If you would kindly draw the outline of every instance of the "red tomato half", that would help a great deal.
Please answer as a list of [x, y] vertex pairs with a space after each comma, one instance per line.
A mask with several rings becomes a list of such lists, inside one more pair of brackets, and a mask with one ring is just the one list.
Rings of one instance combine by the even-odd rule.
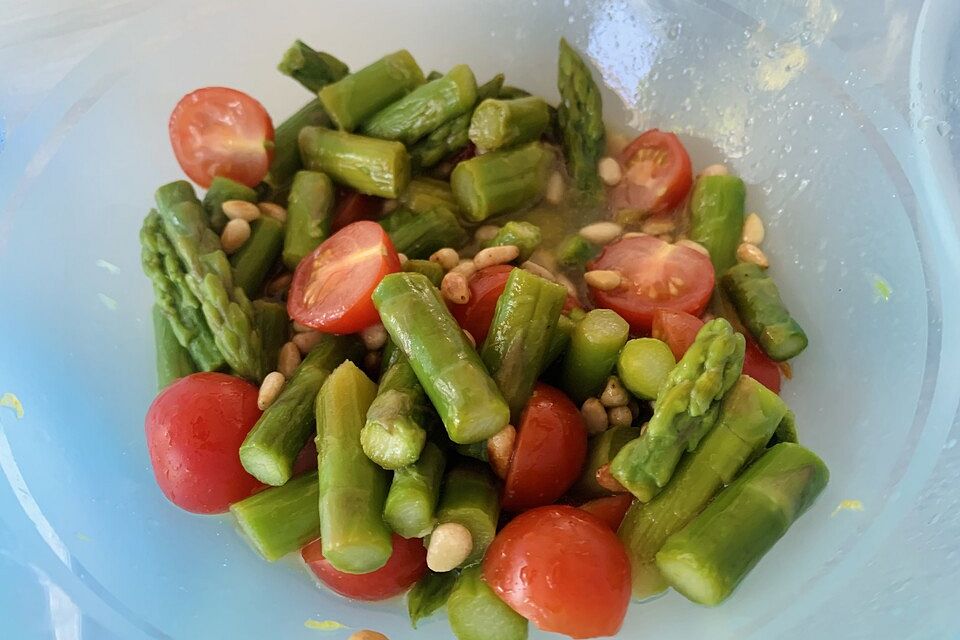
[[606, 524], [612, 531], [616, 532], [619, 528], [624, 518], [627, 511], [633, 502], [633, 498], [632, 494], [627, 493], [615, 494], [617, 495], [606, 496], [594, 499], [582, 504], [579, 508], [593, 515]]
[[372, 292], [385, 276], [400, 270], [400, 262], [390, 238], [379, 224], [368, 221], [360, 221], [347, 226], [333, 235], [302, 260], [295, 271], [287, 304], [291, 319], [323, 332], [343, 334], [354, 333], [378, 322], [379, 317], [371, 298]]
[[499, 532], [486, 553], [483, 563], [484, 580], [508, 605], [542, 630], [566, 634], [576, 639], [615, 635], [622, 625], [630, 597], [630, 564], [622, 543], [606, 524], [583, 510], [569, 506], [545, 506], [527, 512], [514, 519]]
[[675, 134], [652, 129], [640, 135], [624, 149], [618, 159], [623, 169], [623, 179], [614, 189], [611, 195], [613, 206], [617, 209], [631, 209], [646, 215], [660, 214], [671, 210], [682, 202], [692, 186], [692, 168], [689, 156], [683, 145]]
[[147, 412], [145, 423], [147, 446], [158, 485], [168, 499], [181, 508], [194, 513], [220, 513], [226, 511], [231, 504], [248, 496], [264, 486], [243, 469], [238, 454], [240, 445], [261, 414], [257, 404], [258, 389], [242, 379], [222, 373], [196, 373], [174, 382], [157, 396]]
[[348, 189], [342, 189], [338, 191], [334, 215], [332, 221], [332, 231], [335, 232], [352, 223], [363, 220], [376, 220], [383, 211], [383, 199], [377, 197], [364, 194]]
[[569, 398], [557, 389], [542, 383], [538, 383], [521, 417], [514, 451], [508, 469], [501, 501], [502, 508], [507, 511], [517, 512], [552, 503], [566, 492], [578, 478], [586, 458], [587, 446], [587, 434], [581, 413]]
[[779, 394], [781, 389], [781, 372], [778, 364], [768, 357], [750, 336], [746, 336], [746, 344], [743, 373], [753, 378], [775, 393]]
[[709, 257], [687, 246], [667, 243], [653, 236], [645, 235], [620, 240], [606, 246], [599, 256], [587, 266], [592, 270], [610, 270], [618, 272], [624, 281], [618, 288], [608, 291], [591, 288], [591, 296], [598, 306], [614, 310], [629, 322], [634, 333], [649, 334], [652, 326], [654, 312], [660, 308], [698, 315], [703, 311], [712, 293], [714, 285], [714, 271]]
[[174, 108], [168, 124], [169, 134], [175, 155], [181, 167], [191, 180], [207, 189], [215, 176], [223, 176], [254, 188], [266, 175], [273, 156], [274, 128], [268, 113], [260, 103], [245, 93], [225, 87], [205, 87], [197, 90], [183, 97]]
[[671, 311], [664, 309], [659, 309], [654, 313], [652, 329], [652, 336], [666, 343], [670, 348], [676, 360], [679, 361], [695, 339], [697, 334], [704, 324], [704, 321], [697, 317], [681, 311]]
[[353, 599], [369, 601], [382, 600], [396, 596], [410, 588], [426, 573], [426, 550], [421, 539], [405, 539], [393, 533], [392, 539], [393, 549], [391, 557], [383, 567], [373, 572], [365, 574], [351, 574], [342, 572], [336, 569], [322, 556], [321, 540], [315, 540], [301, 550], [301, 556], [318, 579], [335, 592]]
[[449, 305], [452, 314], [460, 326], [474, 337], [478, 345], [482, 344], [486, 337], [494, 314], [497, 302], [504, 289], [510, 273], [514, 267], [507, 265], [495, 265], [478, 270], [469, 280], [470, 294], [470, 301], [464, 305], [453, 304]]

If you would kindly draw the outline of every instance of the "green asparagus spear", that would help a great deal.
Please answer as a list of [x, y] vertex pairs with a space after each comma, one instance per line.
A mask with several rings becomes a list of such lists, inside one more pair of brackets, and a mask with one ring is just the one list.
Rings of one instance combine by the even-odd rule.
[[413, 211], [420, 213], [428, 211], [438, 206], [442, 206], [455, 213], [459, 213], [459, 207], [448, 182], [426, 177], [419, 177], [411, 180], [406, 190], [399, 198], [400, 204]]
[[238, 375], [251, 379], [258, 379], [261, 363], [261, 349], [260, 338], [255, 329], [252, 306], [241, 288], [234, 285], [230, 264], [220, 245], [219, 237], [206, 226], [204, 212], [189, 183], [179, 181], [160, 187], [155, 194], [164, 233], [175, 250], [183, 268], [183, 281], [200, 303], [204, 317], [219, 350], [226, 361]]
[[500, 507], [497, 487], [489, 468], [474, 462], [465, 462], [449, 470], [444, 479], [437, 515], [437, 524], [458, 523], [470, 531], [473, 543], [473, 550], [462, 566], [467, 566], [481, 560], [487, 548], [495, 537]]
[[215, 176], [205, 195], [202, 203], [206, 216], [207, 225], [219, 234], [227, 222], [227, 218], [222, 208], [223, 203], [230, 200], [239, 200], [253, 203], [257, 203], [257, 191], [227, 177]]
[[706, 323], [700, 330], [694, 342], [661, 385], [654, 407], [654, 413], [642, 435], [623, 448], [613, 460], [610, 469], [612, 475], [642, 502], [649, 502], [669, 481], [684, 450], [693, 451], [703, 437], [715, 424], [720, 408], [719, 401], [740, 376], [744, 357], [745, 343], [742, 335], [735, 332], [729, 323], [720, 317]]
[[[469, 144], [469, 128], [471, 117], [471, 113], [467, 113], [442, 124], [409, 149], [413, 168], [417, 172], [435, 166], [446, 158], [463, 149]], [[477, 100], [481, 101], [487, 98], [495, 97], [500, 89], [504, 78], [501, 73], [477, 88]]]
[[582, 500], [587, 500], [610, 495], [610, 491], [600, 486], [597, 481], [597, 471], [603, 466], [609, 463], [626, 444], [640, 435], [640, 429], [628, 426], [615, 426], [589, 439], [587, 461], [576, 484], [571, 488], [571, 494]]
[[319, 495], [318, 476], [315, 470], [292, 479], [283, 486], [270, 488], [231, 505], [230, 511], [236, 517], [241, 529], [256, 550], [268, 561], [274, 561], [299, 548], [320, 535], [320, 520], [317, 507]]
[[640, 338], [628, 341], [620, 353], [617, 362], [618, 375], [624, 386], [636, 397], [646, 400], [654, 400], [662, 383], [677, 363], [668, 344], [654, 338]]
[[540, 228], [532, 223], [520, 221], [507, 221], [500, 229], [487, 246], [505, 246], [510, 245], [517, 246], [520, 251], [518, 261], [525, 262], [541, 243], [542, 237]]
[[299, 143], [299, 133], [306, 126], [328, 126], [330, 122], [319, 100], [312, 100], [280, 124], [275, 131], [274, 156], [263, 184], [271, 197], [276, 200], [289, 188], [295, 175], [302, 167]]
[[334, 199], [334, 190], [332, 182], [326, 174], [313, 171], [299, 171], [294, 177], [288, 200], [286, 228], [283, 240], [283, 262], [288, 269], [294, 270], [302, 259], [311, 252], [327, 238], [330, 232]]
[[324, 336], [299, 366], [287, 382], [279, 395], [261, 416], [246, 437], [240, 448], [240, 460], [247, 472], [262, 482], [272, 485], [283, 485], [291, 476], [294, 461], [308, 439], [314, 424], [314, 401], [318, 391], [333, 369], [347, 359], [359, 359], [363, 353], [362, 345], [354, 336], [337, 336], [328, 334]]
[[690, 208], [691, 216], [689, 237], [705, 247], [709, 252], [716, 274], [722, 274], [736, 263], [736, 250], [741, 240], [744, 219], [745, 191], [744, 183], [739, 177], [727, 175], [701, 176], [697, 179], [691, 198]]
[[403, 351], [431, 401], [436, 408], [451, 439], [456, 443], [467, 444], [483, 440], [500, 431], [509, 421], [509, 408], [478, 356], [451, 315], [436, 289], [425, 276], [411, 272], [387, 275], [377, 287], [372, 297], [390, 337]]
[[567, 296], [566, 289], [561, 285], [550, 282], [523, 269], [513, 269], [508, 277], [504, 291], [499, 298], [487, 337], [481, 349], [481, 357], [510, 407], [513, 424], [519, 424], [520, 415], [529, 399], [536, 381], [544, 366], [549, 346]]
[[328, 114], [339, 129], [346, 131], [352, 131], [376, 113], [404, 96], [424, 82], [424, 74], [410, 53], [404, 49], [388, 55], [332, 84], [323, 87], [318, 94], [320, 100]]
[[562, 363], [560, 385], [579, 406], [589, 397], [598, 395], [616, 364], [617, 356], [629, 337], [629, 324], [613, 311], [605, 309], [596, 309], [589, 312], [583, 320], [576, 324], [573, 330], [570, 343]]
[[410, 145], [445, 122], [464, 114], [473, 107], [477, 96], [477, 84], [473, 73], [467, 65], [457, 65], [443, 77], [420, 86], [404, 97], [381, 110], [363, 124], [362, 129], [365, 135], [403, 142]]
[[306, 127], [300, 131], [299, 142], [303, 164], [307, 169], [324, 172], [335, 181], [365, 194], [395, 199], [407, 187], [410, 177], [410, 162], [405, 147], [399, 142], [376, 139], [318, 127]]
[[405, 208], [399, 208], [381, 218], [379, 222], [389, 235], [397, 251], [411, 258], [426, 258], [442, 247], [462, 248], [469, 240], [469, 236], [459, 222], [455, 214], [441, 204], [428, 211], [419, 213]]
[[781, 443], [769, 450], [683, 529], [671, 536], [656, 555], [656, 564], [667, 582], [686, 597], [698, 603], [713, 606], [726, 599], [750, 570], [816, 499], [828, 482], [829, 470], [816, 455], [802, 446], [790, 443]]
[[383, 518], [397, 534], [405, 538], [423, 538], [432, 531], [436, 523], [436, 512], [445, 462], [444, 453], [432, 442], [426, 444], [418, 460], [409, 466], [396, 470], [386, 499]]
[[442, 281], [444, 274], [443, 268], [438, 264], [429, 260], [415, 259], [409, 259], [401, 267], [404, 272], [412, 272], [419, 273], [427, 277], [435, 287], [439, 287]]
[[717, 423], [696, 450], [683, 460], [666, 489], [647, 503], [635, 503], [628, 512], [618, 532], [630, 556], [634, 598], [642, 599], [653, 596], [667, 587], [655, 563], [655, 556], [669, 536], [689, 523], [725, 484], [729, 484], [759, 448], [763, 447], [787, 411], [785, 404], [778, 396], [747, 376], [742, 376], [724, 398]]
[[257, 331], [261, 337], [263, 361], [262, 370], [265, 374], [277, 369], [279, 351], [288, 340], [290, 323], [285, 304], [256, 299], [253, 303]]
[[233, 269], [234, 284], [242, 288], [248, 298], [253, 298], [260, 293], [266, 276], [277, 260], [283, 244], [284, 224], [275, 218], [262, 216], [251, 223], [251, 236], [229, 259]]
[[447, 601], [447, 611], [451, 628], [458, 640], [525, 640], [528, 636], [528, 621], [508, 606], [483, 580], [480, 564], [462, 570]]
[[288, 48], [277, 67], [280, 72], [296, 80], [308, 90], [314, 94], [328, 84], [339, 81], [349, 73], [348, 66], [335, 57], [327, 53], [316, 51], [298, 39]]
[[521, 209], [537, 203], [542, 199], [554, 156], [543, 144], [535, 142], [517, 148], [484, 154], [458, 164], [451, 175], [451, 185], [464, 216], [473, 221], [478, 222], [495, 215]]
[[730, 298], [744, 324], [763, 349], [773, 360], [784, 361], [796, 356], [806, 348], [808, 340], [803, 330], [785, 307], [776, 284], [765, 270], [756, 265], [748, 263], [742, 263], [731, 268], [722, 276], [721, 283], [724, 291]]
[[602, 114], [602, 102], [599, 90], [585, 62], [566, 40], [561, 38], [558, 67], [558, 87], [561, 98], [558, 111], [558, 119], [567, 166], [574, 188], [588, 196], [597, 197], [603, 193], [597, 169], [599, 161], [605, 150], [605, 130]]
[[528, 91], [522, 88], [510, 85], [503, 85], [498, 92], [496, 97], [506, 100], [530, 97], [532, 94]]
[[799, 444], [799, 437], [797, 428], [795, 415], [792, 411], [788, 410], [781, 421], [773, 435], [770, 446], [782, 442], [786, 442]]
[[438, 573], [428, 570], [426, 574], [418, 581], [407, 595], [408, 611], [412, 627], [416, 628], [419, 621], [431, 615], [445, 605], [457, 581], [459, 573], [455, 571]]
[[330, 374], [317, 395], [316, 408], [320, 522], [323, 557], [337, 570], [355, 574], [372, 572], [384, 566], [392, 553], [391, 532], [382, 517], [390, 476], [365, 456], [360, 443], [360, 433], [366, 413], [376, 394], [376, 386], [351, 362], [345, 362]]
[[541, 373], [549, 367], [562, 355], [569, 345], [575, 324], [567, 315], [561, 315], [558, 320], [557, 325], [552, 336], [543, 360], [543, 369]]
[[155, 303], [152, 312], [155, 340], [158, 389], [163, 389], [175, 380], [195, 372], [196, 368], [188, 350], [181, 346], [166, 316], [160, 306]]
[[141, 254], [143, 270], [152, 282], [157, 306], [165, 317], [179, 344], [187, 350], [196, 366], [202, 371], [211, 371], [223, 368], [225, 361], [203, 316], [199, 302], [185, 281], [185, 273], [173, 247], [163, 231], [161, 219], [156, 211], [151, 211], [146, 218], [140, 233], [142, 248]]
[[569, 268], [583, 269], [587, 263], [595, 257], [599, 253], [600, 249], [578, 234], [572, 234], [563, 240], [556, 250], [556, 256], [559, 263], [563, 266]]
[[436, 70], [432, 70], [427, 74], [425, 78], [426, 82], [431, 82], [441, 78], [445, 75], [441, 72]]
[[377, 396], [367, 412], [365, 424], [361, 432], [361, 443], [366, 456], [386, 470], [400, 469], [417, 461], [426, 441], [426, 432], [423, 426], [430, 410], [427, 398], [408, 360], [403, 356], [381, 375]]
[[482, 151], [489, 151], [538, 140], [549, 123], [549, 108], [545, 101], [538, 97], [526, 97], [509, 100], [495, 99], [486, 99], [477, 106], [472, 115], [469, 133], [470, 140]]

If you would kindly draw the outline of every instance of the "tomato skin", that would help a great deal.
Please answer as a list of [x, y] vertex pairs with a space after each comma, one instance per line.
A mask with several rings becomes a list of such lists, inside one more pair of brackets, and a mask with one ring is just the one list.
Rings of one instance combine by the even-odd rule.
[[770, 359], [750, 336], [746, 335], [746, 344], [743, 373], [753, 378], [775, 393], [779, 394], [781, 389], [781, 371], [777, 363]]
[[587, 452], [587, 434], [581, 413], [569, 398], [560, 390], [542, 383], [538, 383], [521, 417], [514, 451], [508, 468], [501, 500], [502, 509], [509, 512], [517, 512], [552, 503], [566, 492], [578, 478], [585, 461]]
[[632, 494], [627, 493], [615, 494], [617, 495], [606, 496], [594, 499], [583, 504], [578, 507], [596, 517], [609, 527], [612, 531], [616, 532], [619, 528], [624, 518], [627, 511], [633, 502], [633, 498]]
[[483, 559], [484, 580], [508, 605], [542, 630], [565, 634], [575, 638], [585, 638], [616, 635], [622, 625], [630, 597], [630, 567], [626, 551], [614, 532], [599, 519], [576, 507], [553, 505], [533, 509], [515, 518], [498, 533]]
[[654, 314], [651, 336], [666, 343], [670, 348], [676, 360], [679, 361], [695, 339], [697, 334], [705, 323], [700, 318], [681, 311], [672, 311], [664, 309], [658, 309]]
[[331, 236], [300, 262], [295, 272], [287, 302], [290, 318], [322, 332], [343, 334], [354, 333], [379, 322], [379, 316], [371, 298], [372, 293], [384, 276], [401, 270], [398, 255], [389, 237], [379, 224], [369, 221], [360, 221], [347, 226]]
[[339, 189], [337, 195], [336, 205], [331, 228], [334, 233], [348, 225], [361, 220], [376, 220], [381, 215], [384, 199], [360, 193], [351, 189]]
[[618, 288], [608, 291], [590, 288], [590, 296], [598, 306], [614, 310], [630, 323], [632, 333], [647, 335], [651, 332], [654, 313], [659, 309], [684, 312], [694, 315], [702, 314], [712, 294], [715, 281], [714, 270], [709, 257], [687, 246], [667, 243], [653, 236], [645, 235], [618, 240], [607, 245], [597, 257], [588, 264], [588, 270], [611, 270], [619, 273], [624, 281]]
[[238, 453], [241, 444], [261, 414], [257, 404], [258, 389], [242, 379], [222, 373], [195, 373], [176, 381], [161, 392], [151, 404], [145, 419], [146, 439], [150, 458], [159, 487], [169, 500], [186, 511], [203, 514], [222, 513], [233, 503], [249, 496], [264, 486], [247, 473], [241, 465]]
[[623, 179], [613, 190], [611, 197], [614, 208], [636, 210], [642, 215], [656, 215], [665, 213], [677, 207], [689, 193], [693, 182], [692, 164], [686, 149], [675, 134], [652, 129], [643, 133], [626, 146], [618, 157], [623, 171]]
[[265, 177], [273, 157], [274, 127], [267, 111], [258, 101], [243, 92], [223, 87], [205, 87], [187, 94], [178, 102], [170, 116], [168, 127], [171, 143], [178, 162], [190, 179], [207, 189], [215, 176], [224, 176], [251, 187], [255, 186]]
[[384, 566], [373, 572], [365, 574], [349, 574], [337, 570], [323, 557], [320, 539], [311, 542], [301, 550], [301, 556], [315, 576], [333, 591], [339, 594], [356, 600], [373, 601], [388, 599], [406, 591], [426, 573], [426, 550], [421, 539], [405, 539], [394, 533], [392, 537], [393, 551], [390, 558]]
[[487, 267], [479, 270], [471, 276], [468, 284], [470, 289], [470, 301], [462, 305], [450, 303], [449, 307], [452, 314], [462, 328], [473, 336], [478, 346], [482, 344], [485, 339], [494, 315], [496, 304], [505, 287], [510, 273], [514, 267], [504, 264]]

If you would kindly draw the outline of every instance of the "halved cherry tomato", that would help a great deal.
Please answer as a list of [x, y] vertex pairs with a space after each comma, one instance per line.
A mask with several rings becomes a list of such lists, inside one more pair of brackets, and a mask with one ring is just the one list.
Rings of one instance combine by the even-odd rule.
[[781, 371], [777, 363], [768, 357], [751, 337], [747, 334], [743, 372], [753, 378], [775, 393], [779, 394], [781, 389]]
[[651, 330], [654, 312], [659, 308], [699, 315], [704, 309], [714, 288], [714, 270], [709, 257], [687, 246], [667, 243], [653, 236], [644, 235], [622, 239], [606, 246], [599, 256], [587, 266], [592, 270], [610, 270], [618, 272], [622, 277], [622, 284], [615, 289], [607, 291], [591, 288], [591, 296], [598, 306], [614, 310], [629, 322], [634, 333], [648, 334]]
[[614, 495], [601, 497], [589, 501], [579, 506], [579, 508], [593, 515], [610, 527], [611, 530], [617, 531], [624, 518], [627, 511], [633, 503], [633, 495], [626, 492]]
[[258, 389], [242, 379], [222, 373], [196, 373], [174, 382], [157, 396], [147, 412], [145, 423], [147, 445], [157, 484], [168, 499], [181, 508], [194, 513], [222, 513], [233, 503], [247, 497], [264, 486], [247, 473], [242, 466], [237, 452], [247, 434], [262, 414], [257, 405]]
[[666, 343], [670, 348], [676, 360], [680, 359], [694, 341], [699, 330], [704, 325], [704, 321], [697, 317], [682, 311], [672, 311], [665, 309], [657, 309], [653, 316], [652, 336]]
[[205, 87], [188, 94], [179, 101], [172, 112], [168, 126], [171, 143], [178, 162], [189, 178], [204, 188], [208, 187], [215, 176], [227, 177], [250, 187], [256, 186], [266, 175], [273, 156], [274, 127], [267, 111], [258, 101], [243, 92], [223, 87]]
[[497, 535], [486, 553], [483, 563], [484, 580], [508, 605], [542, 630], [565, 634], [577, 639], [615, 635], [622, 625], [630, 597], [630, 565], [624, 547], [613, 531], [599, 519], [576, 507], [555, 505], [537, 508], [522, 514], [507, 524]]
[[295, 476], [318, 468], [318, 455], [314, 438], [310, 438], [301, 450], [294, 462], [292, 470], [292, 474]]
[[516, 512], [552, 503], [566, 492], [579, 477], [587, 453], [587, 434], [581, 413], [569, 398], [557, 389], [542, 383], [538, 383], [521, 417], [514, 452], [509, 464], [501, 501], [502, 508], [507, 511]]
[[295, 271], [287, 303], [289, 316], [302, 324], [327, 333], [354, 333], [378, 322], [379, 317], [371, 298], [372, 292], [385, 276], [400, 270], [399, 258], [389, 237], [379, 224], [368, 221], [360, 221], [347, 226], [333, 235], [302, 260]]
[[337, 195], [334, 215], [332, 221], [332, 231], [335, 232], [352, 223], [363, 220], [376, 220], [382, 212], [384, 199], [360, 193], [351, 189], [339, 189]]
[[353, 599], [369, 601], [382, 600], [396, 596], [405, 591], [418, 581], [426, 572], [426, 550], [421, 539], [405, 539], [393, 533], [392, 538], [393, 551], [387, 563], [378, 570], [364, 574], [351, 574], [342, 572], [336, 569], [323, 557], [321, 542], [319, 538], [301, 549], [301, 556], [318, 579], [335, 592]]
[[692, 186], [692, 168], [689, 156], [683, 145], [675, 134], [662, 132], [656, 129], [652, 129], [639, 136], [624, 149], [618, 158], [623, 170], [623, 179], [614, 189], [611, 196], [614, 209], [630, 209], [645, 215], [661, 214], [670, 211], [682, 202]]

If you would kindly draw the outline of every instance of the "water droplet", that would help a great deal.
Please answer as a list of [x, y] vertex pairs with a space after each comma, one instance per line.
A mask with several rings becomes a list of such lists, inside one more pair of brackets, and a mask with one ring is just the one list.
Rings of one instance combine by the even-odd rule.
[[784, 153], [790, 153], [792, 150], [792, 145], [788, 143], [787, 143], [783, 145], [783, 149]]
[[785, 179], [787, 177], [787, 173], [786, 171], [781, 169], [776, 175], [777, 180], [781, 181]]
[[682, 23], [675, 23], [668, 28], [667, 35], [668, 39], [673, 40], [678, 39], [682, 31]]

